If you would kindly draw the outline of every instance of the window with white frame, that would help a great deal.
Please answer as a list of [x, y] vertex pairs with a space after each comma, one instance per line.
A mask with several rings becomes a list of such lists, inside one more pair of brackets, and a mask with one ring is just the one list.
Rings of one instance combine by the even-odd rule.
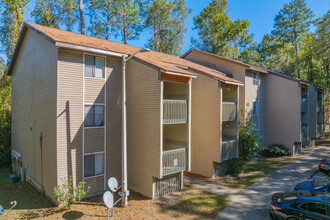
[[85, 117], [84, 120], [84, 127], [97, 127], [104, 126], [104, 105], [85, 105], [84, 112]]
[[101, 175], [104, 174], [104, 154], [102, 153], [98, 153], [96, 154], [89, 154], [84, 156], [84, 177], [88, 177]]
[[254, 129], [255, 131], [256, 129], [258, 133], [259, 131], [259, 104], [258, 100], [254, 100], [256, 101], [253, 101], [252, 117], [252, 123], [253, 123], [255, 128]]
[[87, 77], [104, 78], [104, 65], [105, 61], [103, 57], [99, 57], [90, 55], [85, 55], [85, 76]]
[[259, 73], [258, 72], [254, 72], [252, 73], [253, 79], [253, 85], [254, 85], [258, 86], [259, 84]]

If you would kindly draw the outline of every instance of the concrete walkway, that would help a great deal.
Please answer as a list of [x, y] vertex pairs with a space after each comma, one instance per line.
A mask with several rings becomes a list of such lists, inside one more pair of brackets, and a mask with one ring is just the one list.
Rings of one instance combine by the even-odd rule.
[[199, 180], [194, 180], [185, 177], [185, 181], [188, 183], [206, 190], [217, 194], [230, 196], [233, 199], [229, 206], [224, 209], [215, 219], [233, 219], [237, 220], [242, 219], [247, 220], [251, 219], [255, 220], [262, 219], [269, 219], [268, 209], [271, 199], [273, 193], [283, 191], [291, 191], [295, 184], [305, 180], [315, 173], [320, 159], [329, 157], [330, 153], [330, 148], [329, 144], [325, 144], [314, 149], [308, 154], [302, 156], [291, 163], [283, 167], [261, 180], [253, 184], [244, 190], [240, 192], [210, 183], [206, 183]]

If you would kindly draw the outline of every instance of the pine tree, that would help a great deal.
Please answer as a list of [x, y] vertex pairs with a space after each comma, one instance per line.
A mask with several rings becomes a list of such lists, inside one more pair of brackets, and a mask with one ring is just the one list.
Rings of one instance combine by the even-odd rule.
[[156, 51], [167, 53], [169, 54], [180, 55], [181, 51], [181, 46], [183, 43], [184, 34], [186, 33], [186, 20], [187, 16], [191, 13], [191, 9], [185, 7], [185, 0], [176, 0], [172, 1], [166, 0], [153, 0], [148, 6], [146, 10], [146, 27], [150, 28], [152, 33], [152, 37], [148, 41], [146, 46]]
[[282, 42], [286, 43], [290, 43], [294, 45], [295, 51], [295, 55], [296, 65], [298, 73], [298, 78], [302, 77], [300, 73], [299, 58], [299, 49], [298, 49], [301, 37], [305, 33], [309, 30], [310, 25], [312, 21], [313, 14], [311, 10], [307, 6], [305, 0], [293, 0], [289, 3], [284, 5], [280, 12], [276, 15], [273, 34], [279, 38]]
[[55, 28], [59, 28], [61, 23], [62, 25], [63, 23], [63, 12], [61, 11], [60, 2], [57, 0], [37, 0], [36, 3], [35, 7], [31, 14], [34, 18], [35, 19], [35, 23], [46, 26]]

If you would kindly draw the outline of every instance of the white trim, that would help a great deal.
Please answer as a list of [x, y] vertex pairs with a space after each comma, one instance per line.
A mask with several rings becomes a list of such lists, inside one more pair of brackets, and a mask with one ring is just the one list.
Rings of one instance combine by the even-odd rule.
[[[85, 182], [84, 169], [84, 137], [84, 133], [85, 125], [84, 127], [85, 113], [85, 53], [83, 53], [83, 75], [82, 73], [83, 81], [83, 97], [82, 104], [83, 102], [82, 109], [82, 113], [83, 111], [82, 118], [82, 125], [83, 123], [82, 130], [82, 178], [83, 182]], [[83, 186], [83, 191], [84, 189], [84, 184]]]
[[164, 72], [164, 73], [174, 75], [183, 76], [191, 78], [197, 78], [197, 76], [189, 75], [175, 72], [165, 71]]
[[229, 84], [241, 86], [244, 86], [244, 84], [240, 83], [232, 82], [228, 81], [224, 81], [224, 83]]
[[[252, 74], [252, 85], [255, 86], [259, 87], [260, 85], [260, 76], [259, 72], [255, 71], [253, 71]], [[256, 79], [258, 83], [257, 85], [254, 84], [254, 80], [255, 78], [253, 76], [254, 72], [256, 75]]]
[[90, 155], [103, 154], [104, 154], [104, 151], [100, 151], [98, 152], [84, 153], [84, 156]]
[[105, 103], [84, 103], [84, 105], [91, 105], [89, 106], [98, 105], [103, 105], [104, 107]]
[[[164, 127], [163, 118], [163, 105], [164, 87], [164, 81], [162, 80], [160, 80], [160, 180], [163, 176], [163, 129], [164, 131], [163, 125]], [[153, 190], [153, 194], [154, 192], [156, 190]]]
[[126, 54], [114, 52], [109, 51], [100, 49], [93, 48], [85, 46], [77, 45], [68, 43], [60, 42], [56, 42], [55, 45], [59, 47], [73, 49], [85, 51], [93, 53], [101, 54], [107, 56], [105, 55], [112, 56], [120, 57], [124, 56], [126, 57], [129, 55], [127, 54]]
[[85, 75], [85, 79], [93, 79], [100, 80], [104, 80], [104, 77], [100, 78], [102, 77], [86, 77]]
[[107, 180], [106, 175], [106, 143], [106, 134], [107, 136], [106, 129], [106, 95], [107, 91], [106, 87], [107, 79], [107, 57], [105, 57], [104, 70], [104, 82], [105, 80], [104, 89], [104, 111], [103, 115], [104, 125], [104, 190], [106, 190], [106, 184]]
[[89, 179], [98, 177], [105, 176], [105, 174], [100, 174], [98, 175], [91, 176], [87, 177], [84, 177], [84, 179]]
[[[192, 95], [192, 79], [190, 79], [188, 85], [188, 91], [189, 95], [188, 100], [188, 133], [188, 159], [187, 157], [188, 165], [187, 170], [190, 171], [191, 171], [191, 115]], [[181, 183], [182, 185], [183, 183], [183, 179]], [[183, 172], [181, 175], [183, 176]]]

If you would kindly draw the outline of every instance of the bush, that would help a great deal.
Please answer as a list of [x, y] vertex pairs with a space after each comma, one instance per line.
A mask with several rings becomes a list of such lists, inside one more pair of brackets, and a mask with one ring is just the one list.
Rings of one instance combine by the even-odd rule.
[[55, 196], [58, 201], [60, 206], [64, 206], [70, 209], [72, 205], [84, 198], [87, 193], [89, 192], [90, 188], [88, 185], [87, 190], [83, 190], [85, 183], [86, 182], [81, 182], [76, 186], [78, 187], [73, 187], [73, 185], [72, 176], [70, 176], [68, 182], [66, 179], [62, 185], [54, 187], [54, 192]]
[[288, 155], [290, 154], [289, 149], [284, 146], [284, 145], [277, 144], [273, 144], [264, 148], [260, 153], [262, 156], [275, 157], [283, 156]]
[[251, 122], [251, 117], [247, 117], [250, 118], [245, 122], [240, 121], [239, 126], [239, 157], [237, 158], [230, 159], [229, 164], [228, 174], [232, 174], [234, 175], [243, 172], [244, 163], [254, 158], [257, 153], [260, 149], [260, 144], [259, 146], [258, 141], [261, 137], [254, 129], [255, 125]]

